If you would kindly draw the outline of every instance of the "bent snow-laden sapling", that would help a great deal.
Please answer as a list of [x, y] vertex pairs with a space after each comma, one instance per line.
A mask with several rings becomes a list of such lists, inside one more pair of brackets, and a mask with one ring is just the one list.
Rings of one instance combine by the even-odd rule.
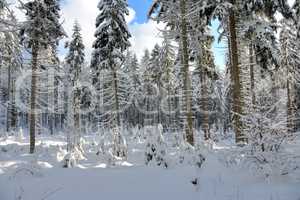
[[146, 143], [145, 158], [145, 162], [147, 166], [151, 163], [153, 163], [158, 166], [162, 166], [166, 168], [168, 167], [168, 164], [166, 160], [166, 151], [167, 147], [162, 134], [163, 130], [163, 128], [161, 124], [160, 124], [156, 126], [151, 126], [147, 127], [146, 132], [146, 136], [147, 140]]

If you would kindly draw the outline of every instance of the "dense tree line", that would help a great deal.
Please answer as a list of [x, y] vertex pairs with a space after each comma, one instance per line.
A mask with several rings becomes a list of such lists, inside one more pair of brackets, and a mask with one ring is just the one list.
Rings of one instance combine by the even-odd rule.
[[[108, 0], [99, 2], [98, 7], [100, 12], [96, 20], [96, 30], [91, 61], [86, 61], [80, 26], [75, 21], [71, 41], [67, 43], [68, 53], [64, 60], [59, 61], [56, 50], [59, 40], [66, 35], [60, 22], [59, 5], [58, 0], [32, 0], [22, 5], [28, 20], [24, 23], [19, 25], [5, 0], [0, 0], [0, 51], [1, 123], [7, 133], [18, 132], [18, 128], [28, 128], [30, 135], [30, 152], [35, 153], [35, 135], [49, 131], [52, 135], [61, 130], [67, 134], [68, 142], [69, 160], [83, 151], [80, 146], [81, 136], [86, 133], [109, 131], [113, 145], [111, 154], [118, 157], [126, 157], [126, 143], [122, 130], [135, 128], [142, 129], [148, 126], [162, 127], [164, 133], [179, 133], [192, 146], [197, 144], [199, 140], [216, 140], [221, 137], [229, 137], [233, 132], [236, 144], [251, 146], [258, 151], [275, 151], [283, 140], [293, 135], [300, 127], [299, 115], [300, 97], [299, 87], [300, 47], [299, 39], [300, 35], [300, 3], [296, 0], [293, 6], [288, 5], [286, 1], [248, 0], [200, 0], [155, 0], [149, 10], [148, 17], [152, 20], [166, 23], [165, 28], [162, 32], [163, 42], [157, 45], [150, 51], [146, 49], [140, 61], [129, 48], [131, 36], [124, 17], [129, 13], [127, 0]], [[226, 43], [226, 65], [222, 71], [216, 65], [212, 47], [215, 40]], [[211, 25], [214, 20], [219, 22], [220, 38], [212, 36]], [[23, 85], [17, 82], [29, 69], [30, 75]], [[279, 13], [282, 15], [281, 19], [275, 16]]]

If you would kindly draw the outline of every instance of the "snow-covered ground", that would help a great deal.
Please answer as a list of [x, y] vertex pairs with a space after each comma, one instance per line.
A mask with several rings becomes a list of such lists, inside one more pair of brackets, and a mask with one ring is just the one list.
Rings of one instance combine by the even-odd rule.
[[[61, 136], [54, 136], [45, 137], [39, 136], [35, 155], [28, 155], [28, 138], [18, 139], [13, 137], [0, 141], [0, 200], [61, 200], [104, 199], [115, 200], [119, 199], [138, 200], [168, 199], [173, 200], [191, 199], [220, 200], [300, 200], [300, 172], [281, 176], [275, 176], [267, 179], [260, 176], [254, 176], [253, 171], [237, 167], [229, 167], [224, 164], [222, 157], [231, 146], [215, 146], [206, 153], [206, 160], [201, 169], [197, 171], [194, 167], [186, 165], [171, 165], [168, 169], [152, 166], [144, 166], [144, 143], [134, 144], [129, 142], [129, 153], [127, 162], [120, 162], [115, 166], [109, 167], [96, 155], [92, 137], [85, 137], [85, 159], [80, 161], [76, 168], [62, 168], [62, 159], [65, 152], [65, 138]], [[195, 186], [192, 181], [199, 176], [199, 184]]]

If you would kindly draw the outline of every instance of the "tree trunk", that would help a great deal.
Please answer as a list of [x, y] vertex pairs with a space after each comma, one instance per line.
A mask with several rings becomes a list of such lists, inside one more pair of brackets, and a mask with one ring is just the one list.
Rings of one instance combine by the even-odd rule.
[[51, 112], [49, 113], [48, 118], [49, 119], [48, 122], [51, 136], [52, 135], [54, 134], [54, 117], [55, 113], [54, 111], [55, 109], [54, 104], [55, 99], [54, 101], [55, 96], [54, 93], [54, 88], [55, 70], [52, 68], [50, 68], [48, 76], [48, 105], [50, 109]]
[[208, 103], [208, 97], [207, 82], [207, 73], [205, 69], [201, 69], [201, 101], [202, 99], [201, 104], [203, 115], [202, 129], [204, 133], [204, 139], [207, 140], [211, 139], [210, 133], [209, 130], [209, 120]]
[[115, 118], [116, 122], [115, 126], [119, 127], [120, 125], [120, 115], [119, 102], [118, 85], [118, 80], [116, 67], [114, 65], [113, 69], [112, 74], [113, 72], [113, 82], [114, 98], [115, 98], [114, 109], [116, 110], [112, 111], [116, 113]]
[[[232, 89], [233, 95], [233, 103], [234, 125], [235, 137], [236, 143], [246, 142], [245, 141], [245, 137], [242, 132], [242, 127], [241, 116], [242, 112], [241, 95], [240, 71], [239, 60], [238, 43], [237, 39], [236, 20], [235, 11], [231, 10], [229, 17], [229, 32], [230, 48], [231, 68]], [[236, 1], [232, 0], [233, 5]]]
[[57, 131], [58, 126], [59, 122], [59, 104], [58, 106], [59, 100], [59, 87], [58, 89], [59, 85], [58, 75], [57, 73], [59, 69], [56, 69], [54, 72], [54, 80], [53, 84], [54, 83], [53, 87], [54, 91], [53, 90], [54, 94], [54, 112], [53, 116], [54, 124], [54, 131]]
[[182, 50], [183, 56], [182, 55], [183, 61], [183, 70], [182, 68], [184, 85], [183, 85], [185, 113], [186, 117], [185, 122], [185, 127], [186, 139], [189, 144], [194, 145], [193, 121], [192, 105], [191, 96], [191, 83], [189, 69], [189, 64], [188, 43], [187, 32], [186, 11], [186, 1], [184, 0], [180, 0], [180, 9], [181, 19], [180, 30]]
[[15, 100], [15, 80], [12, 76], [14, 68], [12, 69], [13, 66], [11, 66], [12, 62], [11, 61], [8, 67], [8, 100], [7, 117], [7, 132], [9, 132], [11, 130], [15, 131], [17, 126], [17, 112]]
[[114, 155], [118, 156], [119, 157], [123, 157], [126, 155], [123, 155], [121, 148], [120, 150], [121, 141], [120, 126], [121, 126], [120, 115], [120, 106], [119, 95], [118, 91], [119, 87], [118, 82], [117, 67], [113, 64], [112, 70], [113, 76], [113, 86], [115, 102], [114, 103], [114, 109], [116, 109], [111, 111], [114, 112], [115, 112], [114, 120], [116, 120], [114, 125], [115, 127], [114, 134]]
[[286, 65], [287, 67], [287, 81], [286, 85], [287, 93], [287, 129], [289, 133], [292, 133], [294, 131], [294, 127], [293, 118], [294, 118], [293, 105], [292, 99], [293, 99], [292, 95], [291, 86], [292, 85], [289, 79], [289, 74], [288, 65]]
[[[6, 131], [9, 132], [10, 130], [11, 123], [11, 119], [12, 113], [11, 114], [12, 109], [11, 109], [12, 107], [11, 102], [12, 104], [11, 99], [11, 72], [12, 74], [11, 65], [12, 64], [9, 60], [8, 65], [8, 99], [7, 112], [6, 119], [7, 117], [6, 122]], [[9, 58], [11, 55], [12, 54], [9, 54]]]
[[255, 54], [253, 48], [253, 44], [251, 43], [249, 48], [250, 52], [250, 73], [251, 89], [251, 97], [253, 109], [255, 109], [256, 102], [255, 91], [254, 92], [255, 88], [255, 80], [254, 73], [255, 61], [256, 63], [255, 58]]
[[[75, 137], [74, 145], [79, 145], [80, 141], [80, 104], [79, 99], [80, 101], [80, 95], [79, 90], [77, 91], [77, 88], [73, 88], [76, 89], [75, 91], [74, 98], [74, 125], [76, 134]], [[75, 84], [72, 85], [75, 86]]]
[[11, 85], [12, 83], [11, 88], [11, 129], [16, 130], [18, 122], [18, 112], [16, 107], [15, 90], [16, 90], [15, 79], [13, 79]]
[[292, 66], [290, 62], [289, 63], [288, 51], [288, 47], [286, 43], [284, 42], [283, 41], [282, 48], [282, 55], [283, 59], [282, 67], [285, 68], [286, 72], [286, 87], [287, 99], [286, 106], [287, 116], [286, 121], [287, 125], [287, 131], [288, 133], [292, 133], [295, 129], [294, 120], [295, 114], [293, 104], [294, 102], [293, 87], [294, 89], [293, 80], [295, 76], [291, 74], [294, 73], [295, 70], [294, 69], [290, 69]]
[[36, 102], [37, 76], [37, 64], [38, 53], [39, 47], [38, 49], [38, 45], [36, 42], [33, 44], [32, 51], [32, 71], [31, 90], [30, 109], [30, 152], [32, 155], [35, 151], [35, 140], [36, 122]]

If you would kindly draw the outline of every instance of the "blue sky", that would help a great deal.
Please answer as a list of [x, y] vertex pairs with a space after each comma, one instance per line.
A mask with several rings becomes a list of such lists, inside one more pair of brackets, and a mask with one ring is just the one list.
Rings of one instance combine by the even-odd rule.
[[226, 68], [225, 67], [225, 61], [226, 45], [223, 43], [218, 43], [219, 34], [218, 32], [219, 22], [215, 20], [215, 21], [212, 22], [212, 33], [215, 38], [215, 40], [213, 46], [213, 50], [215, 57], [215, 61], [216, 65], [222, 69]]
[[134, 9], [136, 13], [136, 17], [133, 22], [142, 23], [144, 23], [147, 19], [147, 12], [150, 6], [151, 6], [152, 0], [128, 0], [128, 3], [130, 7]]

